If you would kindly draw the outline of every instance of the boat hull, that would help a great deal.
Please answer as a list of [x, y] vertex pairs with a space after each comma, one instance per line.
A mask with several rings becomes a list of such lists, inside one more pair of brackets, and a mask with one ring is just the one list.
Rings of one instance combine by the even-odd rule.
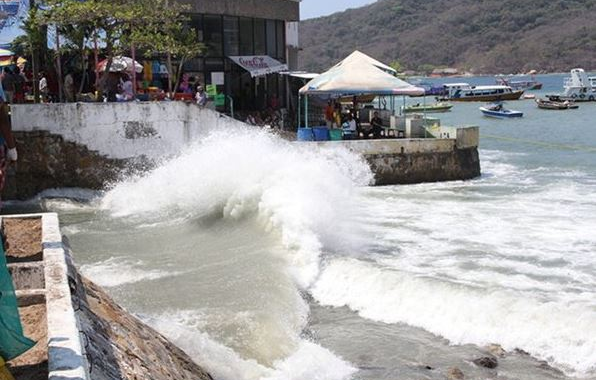
[[450, 111], [453, 106], [454, 105], [441, 105], [443, 106], [439, 106], [417, 107], [407, 107], [404, 109], [404, 113], [435, 113], [446, 112]]
[[519, 90], [521, 91], [514, 91], [510, 93], [495, 95], [489, 95], [467, 96], [460, 97], [454, 98], [445, 99], [450, 101], [467, 102], [490, 102], [510, 100], [519, 100], [525, 91]]
[[510, 110], [504, 111], [495, 111], [488, 109], [484, 107], [480, 107], [480, 109], [484, 116], [498, 118], [516, 118], [523, 117], [523, 112]]

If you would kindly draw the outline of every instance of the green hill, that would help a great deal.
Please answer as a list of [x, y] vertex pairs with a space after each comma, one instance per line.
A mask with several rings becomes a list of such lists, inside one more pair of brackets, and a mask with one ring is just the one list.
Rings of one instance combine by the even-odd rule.
[[324, 70], [354, 50], [358, 49], [387, 63], [397, 61], [401, 64], [403, 69], [426, 71], [439, 67], [452, 67], [475, 73], [504, 73], [525, 72], [533, 69], [554, 72], [567, 71], [574, 67], [596, 70], [596, 0], [379, 0], [371, 5], [301, 22], [301, 40], [300, 65], [302, 69], [313, 71]]

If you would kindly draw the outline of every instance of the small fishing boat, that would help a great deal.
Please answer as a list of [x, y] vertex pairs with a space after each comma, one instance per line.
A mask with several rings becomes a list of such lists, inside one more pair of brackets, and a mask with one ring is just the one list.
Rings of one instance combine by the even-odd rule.
[[524, 94], [523, 97], [523, 99], [536, 99], [536, 96], [533, 94]]
[[404, 107], [404, 113], [422, 113], [427, 112], [425, 113], [440, 112], [446, 112], [450, 111], [453, 105], [448, 103], [442, 102], [431, 104], [417, 104]]
[[580, 107], [573, 102], [567, 101], [558, 101], [539, 99], [539, 97], [536, 101], [538, 108], [542, 109], [551, 110], [559, 110], [576, 109]]
[[495, 103], [493, 104], [489, 104], [483, 107], [479, 107], [480, 111], [482, 112], [484, 116], [490, 117], [503, 118], [514, 118], [523, 116], [523, 112], [514, 110], [505, 109], [502, 103]]

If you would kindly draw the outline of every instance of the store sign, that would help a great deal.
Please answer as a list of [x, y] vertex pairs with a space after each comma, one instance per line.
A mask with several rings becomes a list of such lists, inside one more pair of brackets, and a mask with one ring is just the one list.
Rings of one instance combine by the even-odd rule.
[[252, 77], [256, 77], [287, 70], [288, 66], [268, 56], [230, 56], [229, 58], [237, 64], [246, 70], [250, 73]]

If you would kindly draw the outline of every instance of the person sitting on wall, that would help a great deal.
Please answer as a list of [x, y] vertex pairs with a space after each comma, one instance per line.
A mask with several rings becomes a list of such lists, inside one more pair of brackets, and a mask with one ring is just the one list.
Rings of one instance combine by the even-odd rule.
[[379, 116], [379, 112], [375, 111], [371, 120], [371, 129], [368, 136], [372, 133], [372, 135], [374, 139], [378, 139], [382, 137], [383, 129], [383, 121]]

